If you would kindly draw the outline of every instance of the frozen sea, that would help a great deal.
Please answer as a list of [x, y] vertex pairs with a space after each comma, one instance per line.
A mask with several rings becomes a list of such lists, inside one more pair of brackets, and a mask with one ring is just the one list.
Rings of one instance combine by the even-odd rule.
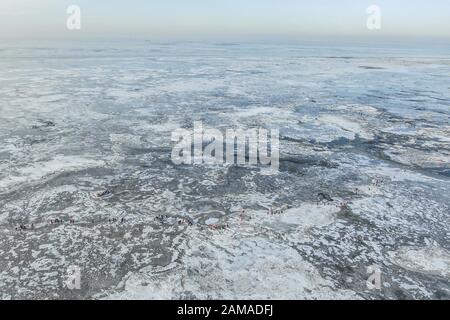
[[[329, 299], [450, 299], [450, 45], [433, 48], [379, 46], [318, 44], [164, 43], [138, 41], [130, 43], [0, 43], [0, 299], [11, 299]], [[194, 121], [201, 121], [207, 126], [220, 129], [261, 127], [280, 130], [280, 169], [278, 175], [263, 175], [258, 167], [238, 166], [175, 165], [171, 160], [171, 132], [178, 128], [192, 128]], [[69, 266], [80, 267], [81, 289], [69, 289], [65, 283]], [[381, 284], [377, 289], [367, 286], [370, 265], [379, 268]], [[283, 214], [267, 215], [267, 208], [284, 208]]]

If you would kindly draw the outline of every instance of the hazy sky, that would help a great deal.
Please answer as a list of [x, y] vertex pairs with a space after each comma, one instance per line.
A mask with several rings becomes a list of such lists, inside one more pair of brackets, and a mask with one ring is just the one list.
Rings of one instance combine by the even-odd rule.
[[[200, 38], [225, 39], [256, 37], [262, 38], [281, 37], [349, 36], [366, 37], [433, 37], [450, 39], [450, 0], [252, 0], [65, 0], [0, 0], [0, 38], [29, 38], [104, 37], [142, 37], [147, 39], [160, 38], [173, 38], [196, 39]], [[81, 31], [68, 31], [66, 27], [67, 7], [72, 4], [78, 5], [81, 9]], [[369, 31], [366, 26], [367, 15], [366, 8], [374, 3], [381, 8], [381, 31]]]

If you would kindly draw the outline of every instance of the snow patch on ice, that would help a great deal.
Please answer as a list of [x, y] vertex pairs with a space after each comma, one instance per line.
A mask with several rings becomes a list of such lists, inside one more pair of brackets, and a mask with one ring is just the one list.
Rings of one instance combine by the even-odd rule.
[[347, 299], [358, 299], [357, 295], [351, 291], [337, 289], [330, 280], [324, 279], [312, 265], [301, 258], [294, 249], [280, 244], [273, 243], [264, 238], [256, 237], [241, 239], [238, 243], [231, 241], [229, 234], [217, 234], [207, 241], [200, 239], [194, 240], [185, 254], [183, 266], [179, 265], [175, 268], [168, 271], [159, 273], [149, 269], [132, 275], [126, 281], [123, 291], [107, 295], [106, 299], [179, 299], [185, 297], [199, 299]]
[[48, 161], [35, 162], [31, 165], [16, 169], [14, 175], [10, 175], [0, 181], [0, 190], [9, 188], [16, 185], [25, 183], [34, 182], [44, 178], [49, 175], [63, 172], [74, 171], [94, 167], [99, 167], [104, 165], [104, 161], [86, 159], [74, 156], [65, 156], [59, 155]]
[[335, 126], [343, 130], [351, 133], [351, 139], [355, 139], [356, 134], [365, 139], [370, 140], [374, 138], [373, 134], [368, 131], [362, 127], [362, 125], [348, 118], [339, 116], [325, 114], [318, 117], [318, 121], [323, 124]]
[[399, 266], [408, 270], [416, 272], [436, 274], [445, 277], [450, 276], [450, 253], [446, 250], [436, 245], [431, 245], [421, 248], [414, 248], [404, 247], [394, 252], [390, 252], [389, 254], [392, 261]]

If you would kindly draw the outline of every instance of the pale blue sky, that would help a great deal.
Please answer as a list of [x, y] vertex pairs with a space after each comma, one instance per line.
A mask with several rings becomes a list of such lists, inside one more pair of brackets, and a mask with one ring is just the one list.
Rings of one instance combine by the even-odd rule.
[[[450, 39], [450, 0], [69, 0], [0, 0], [0, 38], [47, 38], [86, 37], [104, 38], [123, 37], [140, 37], [148, 39], [170, 38], [195, 39], [207, 38], [211, 39], [256, 38], [335, 36], [344, 37], [432, 37]], [[82, 16], [82, 30], [74, 32], [66, 29], [66, 8], [71, 4], [80, 5]], [[380, 5], [382, 15], [382, 29], [378, 31], [369, 31], [366, 27], [367, 14], [365, 9], [372, 4]]]

